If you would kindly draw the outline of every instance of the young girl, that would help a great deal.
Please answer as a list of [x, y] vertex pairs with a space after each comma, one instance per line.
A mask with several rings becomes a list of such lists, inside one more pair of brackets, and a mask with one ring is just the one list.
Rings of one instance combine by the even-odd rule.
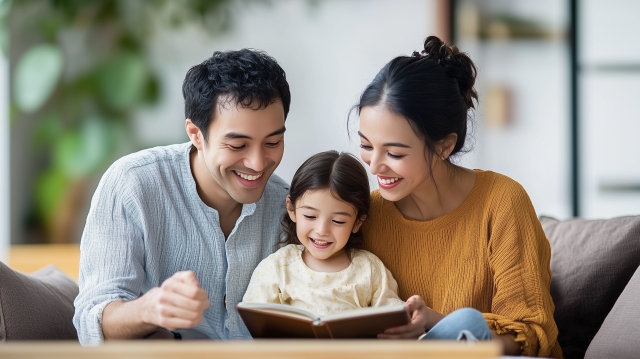
[[360, 228], [368, 213], [370, 202], [369, 186], [366, 171], [357, 159], [350, 154], [327, 151], [313, 156], [303, 163], [294, 175], [286, 201], [287, 210], [282, 219], [284, 238], [282, 242], [287, 245], [265, 259], [256, 267], [243, 300], [245, 302], [256, 302], [286, 304], [312, 311], [320, 316], [363, 307], [392, 305], [405, 303], [398, 298], [396, 282], [379, 258], [367, 251], [357, 249], [363, 240]]

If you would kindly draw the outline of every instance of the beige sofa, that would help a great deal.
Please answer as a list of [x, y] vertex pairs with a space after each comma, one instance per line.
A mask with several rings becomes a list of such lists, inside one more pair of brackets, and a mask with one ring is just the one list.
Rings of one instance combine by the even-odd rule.
[[574, 219], [560, 222], [550, 218], [542, 217], [541, 222], [551, 246], [552, 252], [551, 264], [552, 274], [551, 292], [556, 308], [554, 314], [559, 331], [559, 340], [565, 358], [638, 358], [640, 354], [640, 315], [637, 303], [640, 296], [640, 274], [638, 270], [640, 263], [640, 215], [602, 220], [590, 220]]

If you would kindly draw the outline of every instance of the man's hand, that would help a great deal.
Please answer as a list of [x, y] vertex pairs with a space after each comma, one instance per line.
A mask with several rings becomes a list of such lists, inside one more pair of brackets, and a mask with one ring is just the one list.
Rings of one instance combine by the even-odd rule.
[[209, 307], [208, 294], [201, 288], [194, 272], [190, 271], [183, 271], [175, 274], [163, 282], [161, 286], [152, 289], [137, 299], [130, 301], [119, 300], [110, 303], [104, 308], [102, 316], [102, 331], [105, 339], [131, 339], [148, 337], [152, 333], [156, 332], [156, 336], [164, 333], [157, 329], [164, 328], [171, 331], [180, 328], [192, 328], [198, 325], [203, 319], [203, 312]]
[[407, 300], [406, 304], [411, 315], [411, 323], [401, 326], [388, 329], [383, 333], [378, 335], [378, 339], [416, 339], [427, 331], [426, 329], [430, 328], [445, 316], [426, 306], [423, 299], [419, 295], [414, 295]]
[[145, 300], [143, 319], [146, 323], [158, 326], [172, 331], [181, 328], [192, 328], [198, 325], [202, 321], [204, 312], [210, 305], [207, 292], [201, 288], [194, 272], [190, 271], [183, 271], [175, 274], [171, 277], [164, 281], [160, 287], [153, 288], [140, 298]]

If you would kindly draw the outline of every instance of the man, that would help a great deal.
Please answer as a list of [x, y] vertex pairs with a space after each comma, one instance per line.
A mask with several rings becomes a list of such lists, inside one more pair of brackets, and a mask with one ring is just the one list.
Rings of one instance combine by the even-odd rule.
[[273, 173], [283, 157], [285, 124], [290, 104], [290, 91], [284, 72], [274, 59], [261, 52], [244, 49], [239, 51], [215, 52], [212, 57], [189, 70], [183, 84], [186, 129], [190, 143], [153, 148], [126, 156], [115, 162], [103, 176], [93, 198], [81, 242], [79, 294], [75, 301], [74, 323], [82, 345], [99, 343], [106, 339], [120, 339], [154, 337], [213, 338], [220, 339], [245, 338], [250, 336], [234, 306], [241, 300], [253, 270], [260, 261], [275, 250], [279, 231], [279, 217], [283, 212], [288, 185]]

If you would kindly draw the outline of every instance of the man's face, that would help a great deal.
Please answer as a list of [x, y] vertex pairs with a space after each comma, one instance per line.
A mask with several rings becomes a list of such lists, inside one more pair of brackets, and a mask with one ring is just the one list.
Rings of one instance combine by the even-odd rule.
[[285, 122], [284, 109], [281, 101], [277, 101], [263, 109], [255, 110], [250, 107], [237, 106], [228, 103], [221, 106], [215, 106], [215, 116], [209, 127], [208, 140], [202, 145], [202, 155], [205, 164], [217, 187], [229, 197], [235, 201], [244, 204], [257, 202], [261, 198], [268, 179], [282, 160], [284, 149], [284, 140]]

